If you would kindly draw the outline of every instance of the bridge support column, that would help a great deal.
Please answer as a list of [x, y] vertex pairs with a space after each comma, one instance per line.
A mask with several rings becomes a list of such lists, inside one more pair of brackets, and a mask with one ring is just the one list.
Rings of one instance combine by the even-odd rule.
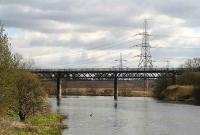
[[117, 73], [115, 73], [114, 80], [114, 100], [117, 100], [118, 98], [118, 89], [117, 86], [118, 88], [117, 83]]
[[61, 82], [61, 80], [58, 76], [57, 81], [57, 105], [60, 105], [61, 100], [62, 96]]
[[172, 84], [174, 84], [175, 86], [176, 82], [176, 75], [177, 74], [173, 73], [172, 78]]

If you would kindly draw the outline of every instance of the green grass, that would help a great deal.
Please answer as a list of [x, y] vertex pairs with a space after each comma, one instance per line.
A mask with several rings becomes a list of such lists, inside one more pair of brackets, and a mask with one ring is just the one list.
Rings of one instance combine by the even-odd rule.
[[51, 113], [47, 115], [41, 115], [29, 117], [27, 121], [29, 121], [27, 122], [35, 126], [50, 126], [58, 122], [61, 122], [62, 120], [62, 118], [59, 114], [55, 113]]
[[[63, 117], [60, 115], [56, 113], [49, 113], [49, 114], [33, 116], [31, 116], [26, 120], [25, 125], [26, 125], [25, 128], [21, 128], [11, 127], [8, 128], [9, 134], [8, 132], [4, 132], [4, 133], [8, 133], [8, 135], [61, 135], [61, 131], [63, 126], [62, 121], [63, 121]], [[19, 119], [18, 121], [16, 117], [15, 119], [15, 115], [9, 115], [9, 119], [10, 121], [14, 121], [19, 122]], [[0, 130], [1, 132], [1, 127]]]
[[[27, 124], [28, 123], [34, 127], [35, 127], [37, 128], [32, 128], [35, 130], [26, 129], [26, 131], [24, 132], [29, 133], [31, 130], [31, 132], [39, 135], [60, 135], [61, 133], [61, 129], [57, 126], [62, 122], [62, 118], [59, 114], [53, 113], [51, 113], [47, 115], [41, 115], [29, 117], [27, 120]], [[25, 131], [19, 131], [22, 133]]]

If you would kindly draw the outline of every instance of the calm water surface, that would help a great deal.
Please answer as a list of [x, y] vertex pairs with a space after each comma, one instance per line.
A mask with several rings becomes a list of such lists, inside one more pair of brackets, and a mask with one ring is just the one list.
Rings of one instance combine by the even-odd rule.
[[[137, 97], [119, 97], [119, 101], [115, 102], [112, 97], [67, 97], [62, 99], [61, 107], [57, 107], [55, 98], [51, 99], [52, 106], [52, 110], [63, 113], [69, 115], [69, 117], [65, 122], [70, 128], [63, 131], [63, 135], [200, 135], [200, 107], [198, 106], [178, 104], [164, 103], [159, 102], [151, 98]], [[92, 114], [92, 116], [89, 115]]]

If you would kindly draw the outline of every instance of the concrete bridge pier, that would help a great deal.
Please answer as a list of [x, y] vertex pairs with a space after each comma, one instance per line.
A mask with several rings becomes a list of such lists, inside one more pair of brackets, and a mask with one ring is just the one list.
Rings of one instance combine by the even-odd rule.
[[57, 92], [56, 90], [57, 94], [57, 105], [59, 106], [61, 101], [62, 95], [61, 82], [61, 78], [59, 76], [57, 79]]
[[117, 86], [118, 88], [117, 83], [117, 73], [115, 73], [114, 80], [114, 100], [117, 100], [118, 98], [118, 89]]

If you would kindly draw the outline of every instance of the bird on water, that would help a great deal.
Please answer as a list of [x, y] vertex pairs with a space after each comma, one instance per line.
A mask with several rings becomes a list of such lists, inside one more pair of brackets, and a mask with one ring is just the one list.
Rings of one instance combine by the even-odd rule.
[[93, 113], [91, 113], [90, 116], [91, 118], [93, 115]]

